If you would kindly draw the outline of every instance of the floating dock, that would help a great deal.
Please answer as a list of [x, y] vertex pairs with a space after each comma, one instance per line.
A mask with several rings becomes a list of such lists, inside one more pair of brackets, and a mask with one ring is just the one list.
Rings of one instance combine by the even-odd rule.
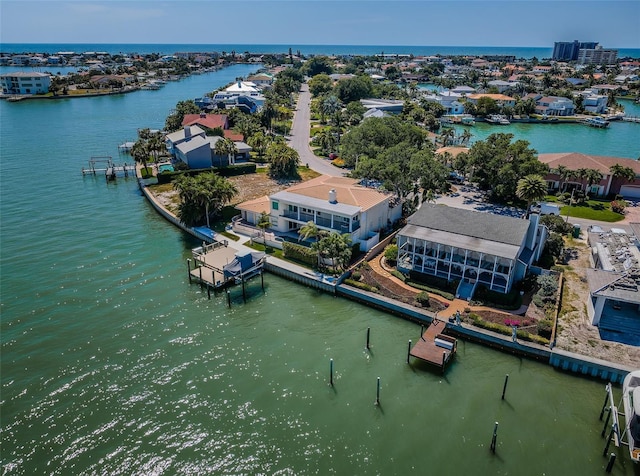
[[414, 357], [428, 363], [444, 372], [447, 365], [451, 361], [457, 350], [457, 339], [440, 333], [447, 327], [445, 322], [434, 319], [430, 325], [415, 345], [410, 349], [407, 359], [409, 362], [409, 357]]

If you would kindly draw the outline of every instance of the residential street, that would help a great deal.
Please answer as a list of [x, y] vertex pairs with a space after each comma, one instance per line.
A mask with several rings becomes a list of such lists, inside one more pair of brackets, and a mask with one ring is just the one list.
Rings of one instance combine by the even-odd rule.
[[304, 83], [301, 88], [293, 120], [291, 132], [288, 138], [288, 144], [299, 153], [301, 164], [307, 165], [312, 169], [322, 174], [333, 176], [341, 176], [347, 172], [332, 165], [327, 159], [323, 159], [315, 156], [309, 147], [310, 135], [310, 107], [311, 95], [308, 88], [308, 84]]

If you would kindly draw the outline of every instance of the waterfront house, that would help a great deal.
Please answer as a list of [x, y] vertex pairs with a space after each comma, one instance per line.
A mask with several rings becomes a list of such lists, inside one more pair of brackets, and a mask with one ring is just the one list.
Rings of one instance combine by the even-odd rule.
[[263, 198], [246, 202], [236, 206], [245, 222], [256, 226], [263, 212], [270, 215], [272, 232], [284, 234], [291, 233], [297, 235], [297, 231], [311, 220], [322, 230], [350, 234], [353, 244], [358, 243], [362, 251], [367, 251], [379, 242], [381, 230], [388, 228], [401, 218], [401, 203], [393, 194], [381, 192], [374, 188], [364, 186], [356, 179], [344, 177], [334, 177], [323, 175]]
[[181, 129], [175, 132], [166, 135], [165, 140], [166, 147], [169, 153], [175, 156], [177, 144], [178, 145], [183, 142], [191, 140], [193, 137], [200, 136], [203, 138], [207, 137], [205, 131], [196, 125], [186, 125]]
[[586, 93], [588, 94], [583, 95], [583, 107], [586, 112], [597, 114], [602, 114], [606, 112], [608, 100], [608, 96]]
[[408, 219], [406, 226], [399, 231], [397, 236], [398, 254], [397, 269], [404, 273], [415, 273], [442, 278], [448, 281], [459, 281], [457, 295], [464, 299], [470, 299], [479, 285], [500, 293], [509, 293], [514, 284], [525, 276], [529, 267], [541, 256], [548, 233], [547, 228], [539, 224], [540, 215], [532, 213], [528, 219], [516, 218], [433, 204], [423, 204], [419, 210]]
[[564, 97], [548, 96], [543, 96], [534, 100], [536, 105], [535, 110], [537, 114], [549, 116], [573, 116], [575, 113], [575, 104], [569, 99]]
[[477, 93], [473, 94], [467, 95], [467, 99], [474, 104], [476, 104], [480, 98], [487, 97], [493, 99], [498, 105], [502, 107], [507, 106], [514, 107], [516, 102], [515, 98], [502, 94]]
[[[559, 191], [584, 190], [595, 196], [621, 195], [626, 198], [633, 199], [640, 199], [640, 162], [634, 159], [591, 155], [574, 152], [560, 153], [539, 154], [538, 159], [549, 166], [551, 172], [545, 177], [550, 191]], [[604, 176], [600, 182], [589, 185], [585, 178], [571, 177], [561, 182], [560, 177], [552, 171], [562, 166], [573, 172], [583, 169], [593, 169], [598, 171]], [[631, 181], [620, 177], [613, 177], [609, 168], [616, 164], [631, 168], [636, 174], [635, 179]]]
[[601, 332], [608, 334], [622, 334], [636, 345], [640, 344], [640, 237], [640, 223], [631, 224], [632, 234], [620, 228], [612, 228], [607, 232], [598, 227], [590, 227], [588, 234], [588, 240], [595, 268], [587, 269], [587, 279], [591, 296], [587, 303], [587, 311], [592, 324], [598, 326]]
[[48, 74], [36, 72], [14, 72], [0, 75], [0, 84], [2, 88], [2, 93], [6, 95], [22, 95], [45, 94], [49, 92], [49, 88], [51, 84], [51, 78]]
[[197, 126], [206, 131], [207, 129], [212, 130], [218, 129], [222, 131], [225, 138], [229, 138], [234, 141], [244, 141], [244, 136], [229, 129], [229, 125], [228, 116], [225, 114], [211, 114], [201, 113], [199, 114], [186, 114], [183, 119], [182, 126]]

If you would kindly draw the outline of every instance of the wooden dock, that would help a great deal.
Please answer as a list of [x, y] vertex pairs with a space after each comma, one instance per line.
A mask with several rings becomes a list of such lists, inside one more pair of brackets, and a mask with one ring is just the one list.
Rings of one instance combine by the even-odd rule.
[[135, 175], [136, 168], [135, 163], [129, 164], [125, 163], [120, 165], [114, 163], [110, 156], [102, 156], [98, 157], [92, 157], [89, 161], [89, 168], [82, 168], [82, 175], [95, 175], [104, 172], [107, 181], [112, 181], [119, 175], [126, 177], [130, 174]]
[[430, 364], [444, 372], [447, 365], [452, 359], [457, 350], [457, 339], [443, 334], [442, 333], [446, 326], [445, 322], [434, 319], [430, 325], [418, 341], [410, 350], [407, 360], [409, 360], [409, 356], [414, 357]]

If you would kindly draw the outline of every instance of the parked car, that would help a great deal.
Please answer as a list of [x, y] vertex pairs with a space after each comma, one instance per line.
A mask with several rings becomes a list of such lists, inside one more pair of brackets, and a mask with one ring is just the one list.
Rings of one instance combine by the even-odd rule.
[[560, 208], [557, 204], [551, 203], [540, 203], [532, 205], [530, 211], [535, 212], [541, 215], [553, 215], [560, 216]]

